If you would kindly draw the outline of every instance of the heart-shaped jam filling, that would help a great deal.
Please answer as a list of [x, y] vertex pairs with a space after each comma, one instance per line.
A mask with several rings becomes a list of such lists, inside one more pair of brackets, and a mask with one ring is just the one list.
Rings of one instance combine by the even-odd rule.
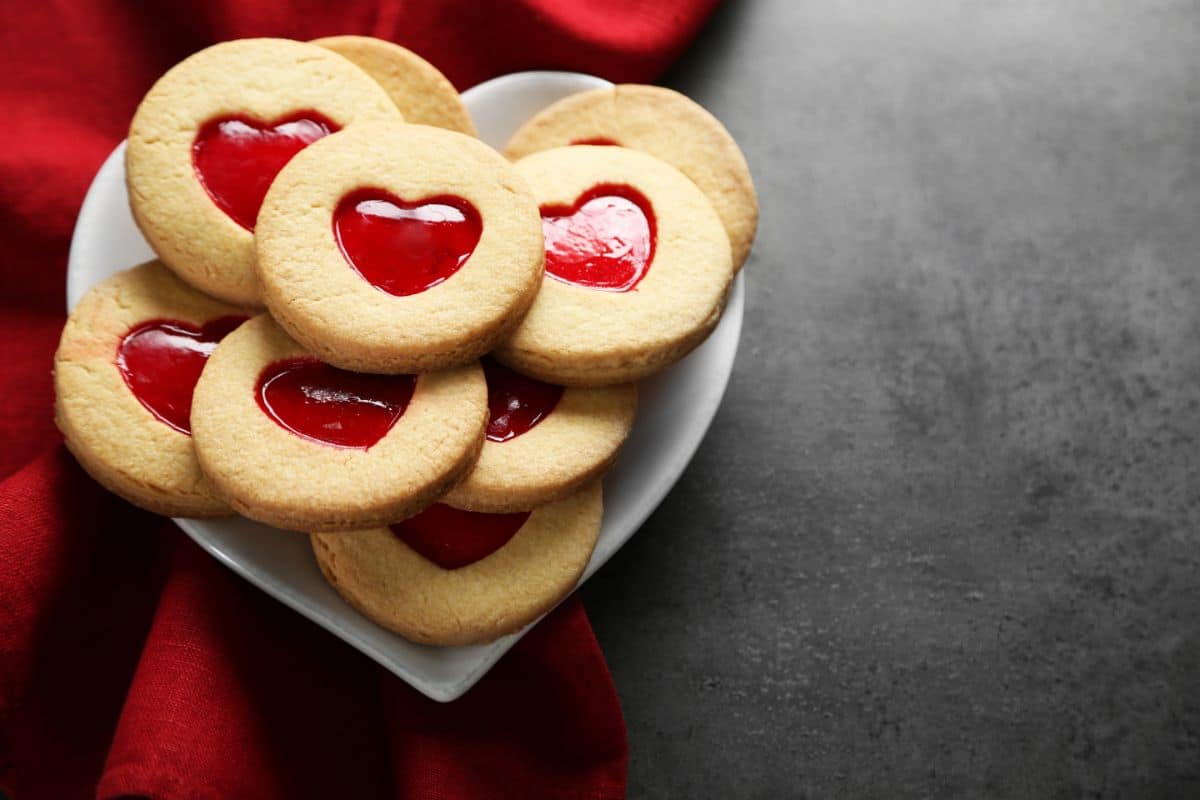
[[573, 140], [569, 143], [573, 145], [612, 146], [620, 146], [616, 140], [606, 137], [598, 136], [596, 137], [584, 138]]
[[641, 193], [629, 186], [604, 184], [596, 186], [583, 193], [572, 206], [544, 206], [541, 210], [545, 249], [545, 272], [560, 281], [589, 288], [620, 292], [632, 290], [649, 270], [655, 251], [656, 224], [651, 204]]
[[553, 411], [563, 394], [563, 387], [546, 383], [518, 374], [490, 358], [485, 358], [482, 363], [488, 390], [489, 419], [486, 430], [487, 439], [494, 442], [505, 442], [527, 432]]
[[116, 364], [127, 386], [140, 403], [158, 419], [176, 430], [191, 435], [190, 416], [194, 387], [209, 356], [223, 338], [247, 318], [242, 316], [228, 316], [212, 320], [200, 326], [177, 320], [152, 320], [141, 323], [127, 332], [118, 345]]
[[444, 569], [451, 570], [461, 568], [484, 558], [506, 544], [526, 522], [531, 512], [500, 514], [474, 512], [456, 509], [444, 504], [435, 504], [414, 517], [389, 526], [393, 533], [419, 554]]
[[409, 202], [379, 189], [363, 189], [351, 193], [340, 202], [335, 211], [333, 222], [335, 237], [346, 260], [362, 277], [378, 289], [395, 296], [413, 295], [444, 282], [460, 269], [474, 251], [482, 232], [481, 217], [473, 205], [461, 197], [440, 196]]
[[337, 125], [318, 113], [309, 111], [296, 114], [268, 125], [245, 116], [212, 119], [200, 128], [192, 148], [194, 169], [201, 183], [214, 203], [245, 229], [253, 231], [261, 204], [270, 185], [278, 173], [293, 156], [309, 144], [340, 129]]
[[259, 376], [256, 394], [259, 406], [275, 422], [292, 433], [325, 444], [347, 448], [368, 449], [384, 437], [404, 413], [415, 389], [416, 377], [412, 375], [375, 375], [342, 370], [310, 357], [300, 357], [276, 362], [267, 366]]

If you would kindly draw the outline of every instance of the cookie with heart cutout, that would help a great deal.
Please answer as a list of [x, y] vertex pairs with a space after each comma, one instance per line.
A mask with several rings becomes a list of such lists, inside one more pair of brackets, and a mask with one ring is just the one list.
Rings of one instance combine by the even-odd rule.
[[191, 517], [221, 516], [233, 513], [202, 472], [194, 450], [190, 421], [193, 388], [209, 355], [221, 339], [245, 320], [246, 311], [205, 296], [182, 282], [159, 262], [150, 262], [116, 274], [89, 290], [69, 316], [54, 360], [55, 420], [75, 458], [99, 483], [138, 506], [163, 515]]
[[605, 146], [575, 146], [538, 152], [515, 163], [516, 169], [532, 188], [541, 210], [545, 252], [545, 275], [536, 301], [513, 335], [495, 350], [496, 358], [519, 372], [545, 381], [570, 386], [598, 386], [635, 381], [668, 367], [703, 341], [719, 321], [734, 273], [726, 234], [714, 209], [697, 186], [671, 165], [636, 150]]
[[312, 40], [312, 44], [327, 48], [350, 60], [379, 83], [402, 113], [407, 122], [448, 129], [476, 137], [476, 128], [458, 92], [451, 83], [436, 67], [407, 48], [382, 39], [367, 36], [341, 35]]
[[164, 74], [141, 101], [130, 126], [126, 154], [126, 176], [132, 213], [141, 231], [161, 260], [190, 284], [218, 298], [244, 305], [260, 305], [260, 292], [254, 268], [253, 234], [260, 203], [277, 171], [297, 152], [325, 135], [363, 121], [400, 120], [401, 115], [382, 88], [358, 67], [332, 51], [310, 44], [281, 39], [245, 39], [216, 44], [189, 57]]
[[556, 102], [527, 121], [512, 137], [504, 150], [511, 159], [519, 159], [534, 152], [574, 144], [616, 145], [643, 151], [675, 166], [704, 192], [721, 218], [731, 245], [734, 269], [740, 269], [750, 253], [758, 222], [758, 204], [753, 182], [744, 155], [724, 125], [704, 108], [678, 91], [656, 86], [625, 84], [575, 94]]
[[565, 388], [515, 373], [489, 357], [482, 360], [488, 391], [489, 419], [479, 460], [468, 476], [445, 496], [442, 501], [460, 509], [498, 513], [530, 510], [559, 499], [601, 476], [611, 466], [634, 423], [638, 391], [633, 383], [593, 388]]
[[602, 491], [597, 481], [562, 499], [529, 512], [496, 514], [463, 511], [440, 503], [401, 523], [356, 532], [317, 534], [310, 537], [317, 562], [328, 582], [352, 606], [377, 623], [415, 642], [440, 646], [486, 643], [523, 628], [551, 609], [577, 585], [599, 537], [602, 513]]
[[345, 530], [383, 524], [418, 513], [464, 477], [478, 458], [487, 418], [487, 391], [481, 368], [474, 363], [446, 371], [417, 375], [378, 375], [347, 372], [319, 361], [264, 314], [249, 320], [216, 348], [196, 386], [192, 414], [193, 435], [200, 463], [214, 485], [236, 510], [248, 517], [277, 527], [308, 531]]
[[401, 124], [358, 125], [306, 147], [279, 173], [262, 206], [256, 238], [259, 270], [267, 306], [280, 325], [323, 360], [345, 369], [383, 373], [425, 372], [473, 362], [511, 332], [524, 316], [541, 283], [543, 257], [541, 223], [533, 195], [510, 163], [476, 138], [428, 126]]

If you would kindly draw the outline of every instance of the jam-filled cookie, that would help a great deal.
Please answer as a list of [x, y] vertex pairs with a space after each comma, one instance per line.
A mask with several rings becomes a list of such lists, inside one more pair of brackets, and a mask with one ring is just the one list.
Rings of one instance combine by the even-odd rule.
[[532, 301], [541, 282], [543, 257], [541, 223], [533, 195], [510, 163], [477, 139], [430, 126], [399, 124], [358, 125], [309, 146], [280, 171], [263, 204], [257, 233], [258, 265], [268, 310], [291, 335], [327, 362], [346, 369], [384, 373], [423, 372], [472, 362], [513, 331]]
[[492, 514], [464, 511], [439, 503], [412, 518], [391, 526], [340, 534], [315, 534], [311, 539], [317, 561], [327, 580], [349, 603], [373, 621], [413, 641], [435, 645], [458, 645], [488, 642], [518, 630], [544, 614], [573, 589], [582, 574], [598, 538], [602, 512], [602, 493], [597, 481], [568, 497], [526, 513]]
[[344, 530], [383, 524], [414, 514], [434, 501], [468, 472], [477, 458], [487, 417], [486, 384], [478, 364], [418, 376], [354, 374], [323, 363], [285, 334], [267, 315], [259, 315], [226, 338], [211, 357], [195, 389], [192, 421], [197, 453], [205, 472], [234, 508], [245, 516], [279, 527], [311, 531]]
[[434, 66], [407, 48], [378, 38], [364, 36], [344, 35], [312, 40], [313, 44], [332, 50], [353, 62], [382, 86], [408, 122], [434, 126], [476, 136], [477, 132], [469, 114], [457, 91], [447, 78]]
[[518, 374], [488, 357], [482, 363], [488, 387], [489, 419], [480, 458], [467, 478], [444, 497], [442, 501], [463, 509], [486, 512], [508, 512], [530, 510], [563, 497], [603, 474], [615, 459], [632, 426], [635, 416], [637, 392], [633, 384], [591, 388], [568, 388], [544, 382]]
[[642, 152], [620, 147], [576, 146], [539, 152], [517, 162], [516, 169], [532, 188], [540, 206], [545, 248], [545, 276], [534, 304], [513, 335], [496, 350], [497, 359], [521, 372], [545, 381], [572, 386], [596, 386], [633, 381], [664, 369], [702, 342], [719, 320], [733, 275], [728, 239], [716, 213], [701, 190], [674, 167]]
[[735, 269], [739, 269], [748, 257], [757, 227], [758, 204], [750, 172], [740, 148], [719, 120], [690, 98], [667, 88], [633, 84], [593, 90], [570, 96], [544, 109], [519, 129], [506, 146], [506, 154], [515, 160], [537, 151], [574, 144], [618, 145], [644, 151], [676, 167], [701, 188], [717, 211], [728, 234]]
[[206, 517], [228, 515], [232, 511], [203, 474], [194, 451], [190, 423], [193, 388], [208, 357], [221, 339], [245, 320], [245, 311], [212, 299], [187, 286], [157, 261], [118, 273], [90, 290], [80, 301], [67, 320], [55, 358], [56, 422], [73, 454], [96, 481], [140, 507], [169, 516]]
[[247, 39], [216, 44], [189, 57], [161, 76], [141, 102], [130, 126], [126, 156], [126, 170], [131, 209], [141, 231], [160, 258], [190, 284], [214, 296], [243, 305], [260, 304], [260, 292], [254, 269], [253, 233], [261, 200], [276, 173], [293, 155], [315, 140], [360, 121], [401, 119], [401, 115], [382, 88], [358, 67], [339, 55], [315, 45], [280, 39]]

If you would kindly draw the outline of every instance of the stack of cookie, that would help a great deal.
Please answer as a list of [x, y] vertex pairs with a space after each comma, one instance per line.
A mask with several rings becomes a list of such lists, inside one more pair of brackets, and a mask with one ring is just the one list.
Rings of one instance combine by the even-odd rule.
[[487, 641], [518, 629], [549, 609], [577, 583], [597, 540], [602, 512], [600, 480], [629, 434], [635, 414], [636, 382], [680, 360], [713, 330], [754, 235], [757, 207], [745, 160], [721, 124], [691, 101], [669, 90], [631, 85], [579, 94], [548, 108], [518, 131], [503, 156], [479, 141], [458, 93], [434, 67], [398, 46], [360, 36], [306, 42], [258, 38], [218, 44], [189, 58], [162, 76], [140, 104], [130, 128], [125, 168], [133, 216], [160, 259], [120, 273], [90, 290], [67, 321], [55, 360], [56, 420], [78, 461], [103, 485], [144, 508], [175, 516], [206, 517], [238, 513], [270, 525], [309, 532], [318, 564], [335, 589], [371, 619], [415, 641], [444, 645]]

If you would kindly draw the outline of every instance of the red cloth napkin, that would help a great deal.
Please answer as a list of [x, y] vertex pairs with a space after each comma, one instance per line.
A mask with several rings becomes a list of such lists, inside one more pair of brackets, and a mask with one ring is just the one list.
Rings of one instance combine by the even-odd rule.
[[138, 511], [95, 486], [66, 453], [53, 427], [50, 365], [63, 320], [64, 276], [69, 235], [85, 189], [100, 163], [123, 136], [137, 101], [158, 75], [189, 53], [222, 39], [269, 35], [305, 39], [338, 33], [365, 33], [398, 41], [435, 62], [461, 89], [499, 73], [534, 68], [578, 69], [621, 81], [650, 81], [674, 59], [707, 16], [717, 0], [513, 0], [506, 3], [300, 0], [270, 3], [216, 0], [147, 4], [116, 0], [44, 0], [0, 6], [0, 245], [0, 655], [0, 782], [15, 799], [144, 796], [159, 798], [606, 798], [624, 795], [627, 750], [618, 699], [580, 602], [572, 598], [532, 631], [475, 689], [451, 705], [432, 703], [333, 637], [249, 586], [198, 550], [169, 521]]

